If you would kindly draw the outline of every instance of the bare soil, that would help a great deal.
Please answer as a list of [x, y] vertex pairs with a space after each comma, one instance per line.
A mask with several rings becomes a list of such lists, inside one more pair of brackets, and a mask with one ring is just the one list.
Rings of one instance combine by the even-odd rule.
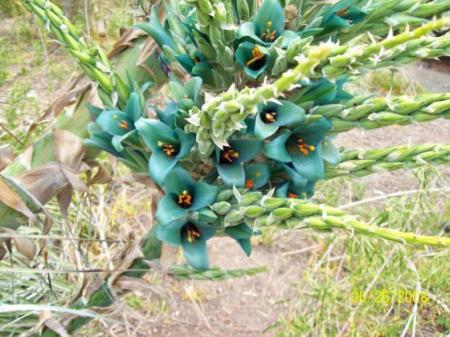
[[[297, 297], [295, 284], [301, 284], [306, 272], [305, 267], [323, 248], [315, 241], [311, 241], [311, 236], [306, 237], [302, 232], [277, 233], [276, 240], [270, 245], [256, 245], [251, 257], [247, 258], [233, 241], [228, 239], [213, 239], [209, 245], [210, 264], [224, 268], [242, 268], [260, 266], [267, 266], [270, 271], [256, 276], [218, 282], [206, 281], [176, 281], [169, 277], [155, 276], [166, 291], [165, 299], [171, 309], [157, 314], [146, 311], [138, 313], [128, 309], [123, 310], [121, 323], [111, 327], [110, 331], [117, 335], [127, 332], [134, 336], [162, 336], [235, 337], [271, 336], [275, 333], [267, 328], [275, 324], [280, 314], [289, 314]], [[391, 145], [450, 142], [450, 120], [438, 120], [428, 123], [405, 126], [394, 126], [372, 131], [353, 130], [337, 137], [337, 144], [351, 148], [373, 148]], [[450, 92], [450, 67], [439, 64], [420, 63], [408, 66], [402, 69], [412, 81], [417, 81], [431, 92]], [[416, 181], [411, 173], [398, 171], [393, 173], [381, 173], [360, 179], [371, 187], [365, 193], [365, 197], [417, 188]], [[155, 301], [151, 292], [140, 292], [139, 296], [147, 296], [148, 301]], [[450, 177], [450, 169], [442, 169], [443, 174]], [[148, 282], [157, 282], [149, 276]]]

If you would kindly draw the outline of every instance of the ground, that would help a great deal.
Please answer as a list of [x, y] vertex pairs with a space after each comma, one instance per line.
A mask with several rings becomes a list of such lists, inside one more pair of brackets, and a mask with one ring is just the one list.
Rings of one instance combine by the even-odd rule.
[[[407, 325], [416, 327], [416, 336], [444, 336], [450, 332], [449, 310], [450, 278], [448, 267], [448, 250], [420, 249], [342, 233], [333, 234], [308, 231], [284, 231], [270, 228], [255, 240], [253, 255], [248, 259], [232, 240], [226, 239], [213, 239], [209, 246], [211, 265], [226, 269], [266, 266], [268, 270], [257, 275], [222, 281], [179, 281], [164, 272], [164, 266], [154, 264], [154, 271], [147, 274], [143, 281], [133, 285], [133, 291], [118, 295], [116, 310], [81, 330], [76, 336], [180, 336], [193, 335], [201, 337], [306, 336], [400, 336]], [[136, 186], [127, 171], [120, 168], [111, 184], [93, 189], [91, 197], [95, 202], [91, 206], [83, 196], [77, 195], [71, 210], [74, 215], [67, 224], [59, 218], [52, 233], [55, 237], [77, 235], [94, 241], [75, 244], [70, 241], [50, 241], [51, 268], [110, 268], [110, 256], [119, 250], [124, 244], [96, 239], [127, 240], [129, 232], [138, 238], [151, 223], [148, 192], [141, 186]], [[381, 173], [353, 181], [334, 179], [323, 184], [316, 195], [316, 200], [338, 206], [349, 206], [353, 202], [381, 196], [380, 200], [348, 209], [365, 219], [383, 222], [392, 227], [429, 234], [443, 233], [450, 226], [449, 168], [436, 171], [429, 169], [414, 173], [408, 172]], [[30, 32], [12, 20], [1, 23], [0, 32], [19, 44], [8, 49], [0, 48], [0, 59], [7, 74], [0, 82], [0, 121], [22, 136], [31, 122], [61, 91], [61, 84], [77, 69], [60, 49], [48, 42], [46, 36]], [[368, 131], [356, 130], [340, 135], [336, 143], [349, 148], [373, 148], [391, 145], [450, 142], [450, 120], [440, 120], [428, 123]], [[450, 69], [442, 63], [427, 62], [406, 66], [395, 72], [395, 82], [384, 79], [390, 72], [365, 77], [356, 84], [361, 87], [375, 87], [379, 94], [386, 95], [390, 89], [397, 90], [400, 82], [401, 92], [413, 94], [417, 87], [408, 81], [418, 82], [426, 91], [450, 92]], [[22, 290], [45, 303], [64, 306], [81, 284], [82, 276], [73, 274], [54, 275], [53, 286], [57, 296], [52, 296], [41, 279], [33, 275], [16, 275], [16, 295], [20, 304]], [[428, 301], [415, 310], [412, 304], [393, 296], [406, 289], [413, 290], [418, 287], [426, 291]], [[378, 291], [387, 290], [390, 298], [383, 301], [359, 301], [351, 296], [358, 290]], [[0, 330], [9, 331], [15, 320], [1, 320]], [[0, 281], [5, 289], [11, 287], [11, 276], [4, 274]], [[388, 194], [416, 190], [422, 191], [391, 199]], [[30, 35], [34, 44], [25, 46], [23, 41]], [[0, 132], [2, 141], [10, 141], [5, 132]], [[0, 301], [6, 301], [10, 294], [3, 292]], [[18, 56], [16, 60], [10, 60], [11, 50]], [[18, 315], [19, 322], [28, 322], [24, 316]], [[50, 210], [55, 211], [56, 205], [49, 205]]]

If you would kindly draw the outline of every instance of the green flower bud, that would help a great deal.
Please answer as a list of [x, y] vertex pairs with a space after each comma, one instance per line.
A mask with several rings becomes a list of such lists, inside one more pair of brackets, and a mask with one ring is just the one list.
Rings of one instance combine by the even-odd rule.
[[292, 208], [282, 207], [284, 208], [279, 208], [272, 211], [270, 215], [272, 217], [278, 222], [284, 221], [285, 220], [291, 217], [294, 213], [293, 209]]
[[234, 195], [233, 190], [229, 189], [227, 189], [220, 192], [219, 193], [217, 197], [217, 201], [227, 201], [234, 197]]
[[239, 210], [232, 210], [225, 216], [224, 221], [227, 224], [233, 224], [240, 223], [244, 218], [244, 217], [243, 213]]
[[220, 201], [222, 202], [217, 202], [210, 206], [213, 211], [219, 215], [223, 215], [227, 214], [230, 210], [231, 208], [231, 204], [225, 201]]
[[240, 201], [240, 205], [243, 206], [247, 206], [253, 204], [262, 198], [262, 193], [260, 192], [246, 192], [242, 197]]
[[245, 217], [247, 217], [253, 219], [262, 216], [264, 213], [265, 215], [265, 210], [263, 207], [257, 206], [248, 206], [247, 208], [246, 206], [244, 213]]
[[274, 198], [268, 197], [270, 198], [263, 198], [262, 202], [261, 200], [261, 205], [269, 211], [282, 207], [286, 205], [286, 203], [285, 199], [279, 198]]
[[308, 217], [314, 215], [318, 215], [322, 214], [322, 211], [318, 205], [315, 205], [307, 203], [299, 203], [295, 205], [294, 204], [293, 209], [295, 216], [302, 218], [304, 217]]

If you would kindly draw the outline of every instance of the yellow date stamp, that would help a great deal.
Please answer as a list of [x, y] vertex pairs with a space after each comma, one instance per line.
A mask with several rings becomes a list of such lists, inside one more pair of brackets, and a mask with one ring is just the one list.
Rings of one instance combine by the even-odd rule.
[[367, 303], [388, 304], [400, 304], [404, 303], [413, 304], [417, 303], [420, 304], [427, 304], [430, 300], [430, 299], [426, 292], [414, 290], [406, 289], [379, 289], [366, 291], [366, 290], [353, 289], [351, 292], [351, 304]]

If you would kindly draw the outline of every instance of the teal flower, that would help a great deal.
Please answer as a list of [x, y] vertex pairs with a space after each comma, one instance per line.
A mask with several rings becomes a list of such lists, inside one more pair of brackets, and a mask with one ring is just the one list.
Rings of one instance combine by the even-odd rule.
[[261, 151], [261, 142], [257, 140], [244, 139], [242, 140], [235, 140], [229, 141], [229, 146], [225, 146], [222, 150], [218, 149], [216, 150], [215, 161], [218, 172], [223, 181], [227, 185], [234, 185], [238, 187], [244, 187], [245, 183], [245, 173], [243, 163], [251, 160]]
[[216, 232], [216, 226], [196, 221], [179, 220], [166, 224], [158, 224], [157, 231], [157, 238], [173, 246], [181, 246], [185, 257], [188, 263], [194, 268], [204, 270], [209, 269], [209, 264], [207, 250], [207, 240], [213, 237]]
[[259, 234], [259, 232], [256, 232], [246, 224], [239, 224], [241, 225], [226, 227], [224, 232], [238, 243], [247, 256], [250, 256], [252, 251], [251, 241], [251, 237], [256, 234]]
[[254, 163], [246, 166], [244, 170], [245, 172], [245, 188], [250, 189], [259, 189], [264, 186], [269, 182], [270, 176], [270, 170], [268, 164], [262, 163]]
[[[137, 93], [133, 92], [129, 97], [125, 111], [114, 110], [112, 109], [101, 110], [101, 111], [96, 118], [96, 123], [102, 131], [111, 136], [111, 143], [114, 149], [118, 152], [122, 152], [124, 148], [122, 144], [123, 141], [129, 139], [132, 141], [137, 139], [137, 134], [135, 128], [135, 124], [142, 116], [142, 108], [140, 102], [141, 98]], [[94, 111], [96, 108], [90, 110]]]
[[325, 136], [326, 132], [330, 130], [332, 125], [330, 121], [325, 118], [322, 118], [315, 122], [297, 127], [292, 131], [287, 131], [283, 132], [277, 137], [264, 146], [264, 155], [267, 157], [282, 163], [292, 163], [296, 171], [306, 179], [312, 181], [316, 181], [324, 177], [324, 169], [322, 149], [322, 142]]
[[285, 198], [300, 199], [305, 200], [309, 199], [313, 196], [314, 192], [314, 188], [315, 182], [311, 181], [307, 181], [307, 183], [303, 185], [297, 185], [292, 182], [288, 182], [281, 185], [275, 190], [275, 197]]
[[292, 103], [287, 101], [280, 101], [281, 105], [274, 102], [270, 102], [264, 105], [258, 106], [258, 112], [255, 118], [255, 123], [254, 132], [258, 139], [265, 139], [276, 133], [281, 126], [292, 126], [301, 123], [305, 118], [305, 113], [303, 109]]
[[267, 70], [271, 62], [271, 58], [268, 50], [264, 47], [258, 45], [254, 43], [246, 41], [240, 44], [235, 53], [235, 57], [238, 63], [244, 68], [244, 72], [251, 78], [256, 79]]
[[168, 174], [163, 187], [165, 195], [158, 204], [158, 208], [156, 213], [156, 217], [159, 223], [165, 224], [182, 219], [186, 219], [191, 212], [199, 211], [207, 207], [215, 201], [219, 187], [200, 182], [194, 182], [190, 175], [184, 170], [180, 168], [176, 168]]
[[304, 103], [311, 102], [315, 105], [321, 105], [344, 101], [351, 99], [353, 96], [345, 91], [343, 87], [347, 79], [345, 76], [342, 76], [333, 81], [323, 78], [313, 82], [301, 83], [302, 88], [298, 90], [296, 94], [289, 99], [293, 102], [300, 105]]
[[180, 127], [178, 128], [183, 128], [185, 124], [185, 120], [189, 115], [189, 110], [196, 106], [200, 105], [202, 102], [200, 92], [202, 84], [202, 79], [198, 77], [194, 77], [182, 85], [179, 81], [170, 81], [169, 84], [172, 101], [167, 105], [163, 111], [157, 110], [158, 118], [167, 125], [173, 128]]
[[310, 198], [313, 196], [314, 192], [315, 181], [310, 181], [305, 178], [300, 174], [289, 164], [288, 165], [284, 164], [284, 168], [290, 180], [287, 182], [282, 184], [276, 189], [275, 194], [278, 197], [288, 198], [303, 199], [305, 200]]
[[140, 119], [135, 125], [137, 129], [147, 146], [151, 147], [152, 153], [149, 163], [149, 170], [150, 176], [157, 184], [162, 185], [166, 176], [177, 164], [177, 163], [189, 153], [195, 141], [195, 135], [186, 133], [180, 129], [173, 130], [168, 126], [160, 121], [145, 119]]
[[350, 23], [356, 23], [361, 21], [366, 17], [366, 13], [357, 7], [353, 5], [354, 1], [352, 0], [341, 0], [335, 4], [324, 9], [322, 16], [323, 18], [321, 26], [325, 28], [333, 29], [346, 28], [350, 26]]
[[339, 150], [334, 146], [333, 141], [334, 137], [328, 136], [323, 140], [322, 145], [323, 159], [329, 163], [333, 165], [334, 165], [338, 164], [341, 160], [341, 155]]
[[284, 10], [279, 0], [265, 0], [259, 9], [253, 21], [244, 23], [240, 26], [237, 32], [237, 37], [238, 41], [250, 41], [260, 45], [267, 46], [271, 45], [275, 40], [281, 36], [283, 37], [283, 47], [287, 47], [292, 40], [299, 37], [296, 33], [288, 30], [284, 30], [285, 21]]

